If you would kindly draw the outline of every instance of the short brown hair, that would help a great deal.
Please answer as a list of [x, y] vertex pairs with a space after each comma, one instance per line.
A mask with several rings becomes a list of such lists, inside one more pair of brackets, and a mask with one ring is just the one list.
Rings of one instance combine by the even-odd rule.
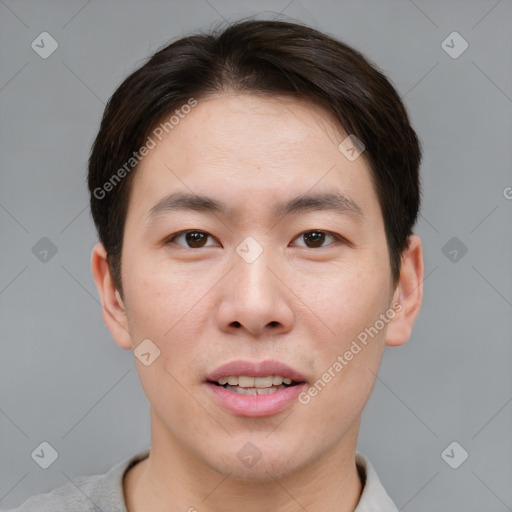
[[238, 92], [290, 95], [320, 104], [333, 115], [345, 133], [354, 135], [365, 144], [364, 156], [370, 167], [372, 180], [383, 216], [393, 282], [398, 283], [402, 253], [407, 249], [420, 206], [419, 168], [421, 159], [421, 146], [398, 93], [381, 71], [358, 51], [342, 42], [307, 26], [281, 21], [245, 20], [228, 25], [225, 29], [183, 37], [159, 50], [142, 66], [125, 79], [108, 101], [89, 159], [88, 182], [92, 215], [101, 241], [107, 251], [109, 266], [115, 286], [122, 294], [121, 261], [124, 228], [131, 185], [137, 162], [127, 168], [126, 164], [144, 144], [152, 129], [164, 118], [190, 101], [228, 90]]

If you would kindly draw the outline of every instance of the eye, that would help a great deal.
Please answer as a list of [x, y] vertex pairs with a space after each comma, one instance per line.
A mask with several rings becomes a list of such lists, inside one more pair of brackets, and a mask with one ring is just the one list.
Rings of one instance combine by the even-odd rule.
[[[213, 238], [208, 233], [196, 230], [190, 230], [177, 233], [168, 238], [165, 243], [176, 243], [187, 248], [199, 248], [212, 246], [212, 244], [207, 244], [206, 242], [208, 238]], [[341, 237], [330, 232], [319, 230], [313, 230], [311, 231], [304, 232], [294, 240], [304, 240], [302, 247], [311, 248], [320, 248], [325, 247], [324, 242], [329, 238], [335, 241], [342, 241]], [[176, 241], [184, 236], [185, 244], [179, 243]]]
[[[165, 243], [173, 243], [182, 237], [184, 237], [186, 244], [185, 248], [194, 248], [209, 247], [205, 244], [208, 237], [212, 237], [208, 233], [200, 231], [195, 230], [191, 230], [175, 234], [168, 238]], [[178, 243], [178, 245], [184, 245], [179, 243]]]
[[[296, 240], [301, 240], [301, 239], [305, 241], [305, 245], [302, 245], [302, 247], [313, 248], [321, 248], [327, 237], [338, 241], [342, 241], [341, 237], [326, 231], [316, 230], [303, 232]], [[331, 243], [327, 245], [332, 245]]]

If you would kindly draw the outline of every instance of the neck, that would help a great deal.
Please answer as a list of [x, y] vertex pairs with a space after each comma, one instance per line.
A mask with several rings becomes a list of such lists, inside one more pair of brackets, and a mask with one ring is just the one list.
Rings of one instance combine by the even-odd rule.
[[268, 472], [268, 479], [255, 481], [236, 479], [220, 472], [186, 449], [157, 422], [152, 421], [152, 445], [149, 457], [135, 465], [125, 476], [123, 484], [126, 504], [128, 512], [156, 512], [171, 510], [181, 510], [191, 512], [223, 512], [243, 510], [247, 512], [255, 512], [267, 509], [277, 512], [289, 512], [304, 508], [310, 512], [330, 510], [338, 512], [353, 512], [360, 498], [362, 487], [355, 462], [358, 424], [354, 426], [340, 442], [328, 452], [285, 477], [277, 479]]

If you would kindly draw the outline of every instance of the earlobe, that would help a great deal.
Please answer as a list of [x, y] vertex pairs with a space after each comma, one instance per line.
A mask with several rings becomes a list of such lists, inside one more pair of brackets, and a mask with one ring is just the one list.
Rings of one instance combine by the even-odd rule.
[[401, 346], [409, 340], [413, 326], [419, 312], [421, 306], [423, 293], [424, 265], [421, 240], [417, 235], [411, 235], [409, 247], [404, 253], [402, 257], [399, 281], [394, 293], [392, 305], [396, 303], [400, 304], [400, 308], [393, 319], [388, 325], [386, 333], [386, 345], [391, 346]]
[[93, 249], [91, 257], [91, 264], [93, 276], [100, 295], [104, 321], [117, 344], [124, 349], [132, 349], [131, 337], [129, 332], [125, 306], [112, 280], [108, 263], [106, 250], [100, 242]]

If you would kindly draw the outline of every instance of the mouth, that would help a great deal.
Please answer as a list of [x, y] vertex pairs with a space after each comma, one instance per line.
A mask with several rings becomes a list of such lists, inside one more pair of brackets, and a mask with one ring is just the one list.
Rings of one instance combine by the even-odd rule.
[[204, 383], [212, 399], [225, 410], [237, 416], [254, 417], [270, 416], [278, 413], [291, 405], [306, 386], [307, 382], [305, 377], [285, 364], [277, 361], [268, 360], [263, 362], [235, 361], [222, 365], [206, 377]]

